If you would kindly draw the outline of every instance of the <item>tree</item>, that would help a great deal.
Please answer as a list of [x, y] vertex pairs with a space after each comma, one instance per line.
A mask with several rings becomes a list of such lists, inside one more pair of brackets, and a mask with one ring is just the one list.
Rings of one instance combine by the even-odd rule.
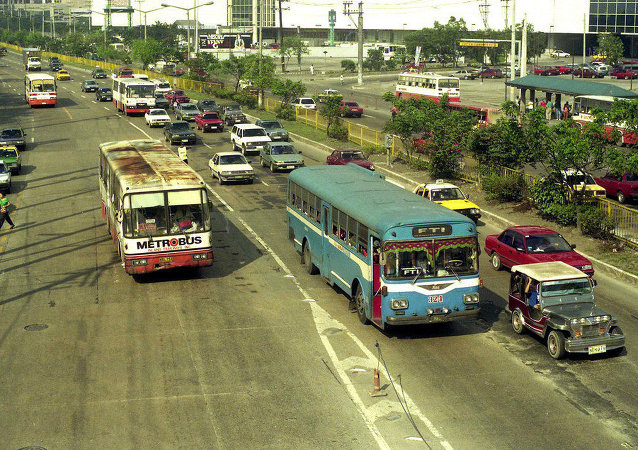
[[354, 72], [356, 69], [356, 65], [354, 61], [347, 59], [345, 60], [341, 60], [341, 67], [343, 71]]
[[240, 81], [245, 77], [249, 69], [247, 63], [246, 57], [237, 57], [230, 53], [230, 58], [221, 62], [221, 70], [232, 77], [234, 82], [234, 91], [237, 92], [239, 88]]
[[301, 66], [301, 61], [302, 55], [309, 53], [309, 49], [305, 42], [301, 40], [300, 36], [289, 36], [283, 38], [281, 45], [278, 51], [280, 55], [286, 57], [286, 63], [287, 65], [291, 56], [296, 56], [297, 58], [298, 65]]
[[247, 67], [248, 69], [245, 78], [251, 82], [253, 86], [259, 90], [263, 99], [265, 90], [270, 89], [275, 80], [275, 65], [272, 57], [258, 54], [247, 56]]
[[[617, 130], [622, 127], [626, 132], [634, 136], [638, 136], [638, 100], [620, 100], [616, 99], [612, 105], [610, 111], [603, 115], [603, 120], [607, 123], [612, 123]], [[617, 174], [621, 174], [628, 172], [638, 173], [638, 150], [634, 147], [623, 151], [616, 148], [610, 150], [606, 163], [607, 167], [613, 172]]]
[[368, 55], [364, 62], [364, 67], [372, 71], [381, 71], [383, 67], [384, 63], [383, 50], [379, 49], [368, 49]]
[[442, 24], [437, 21], [434, 22], [433, 28], [426, 28], [407, 35], [404, 40], [408, 54], [414, 54], [417, 46], [422, 47], [422, 54], [428, 56], [436, 56], [438, 60], [444, 64], [450, 62], [456, 63], [458, 54], [456, 46], [458, 41], [467, 30], [465, 22], [462, 18], [458, 20], [454, 17], [450, 17], [447, 24]]
[[607, 33], [603, 34], [602, 33], [597, 36], [598, 41], [598, 45], [596, 48], [596, 53], [604, 56], [607, 64], [611, 64], [616, 62], [621, 59], [624, 53], [624, 46], [619, 36]]
[[132, 40], [131, 47], [131, 56], [132, 58], [141, 62], [144, 69], [150, 64], [153, 63], [162, 58], [165, 52], [165, 48], [157, 41], [153, 39], [148, 39], [145, 41], [140, 39]]
[[338, 138], [342, 138], [342, 134], [343, 132], [340, 119], [341, 113], [340, 107], [341, 105], [341, 98], [328, 96], [320, 105], [319, 112], [327, 121], [327, 136]]
[[306, 86], [300, 81], [295, 82], [289, 79], [283, 80], [275, 79], [271, 89], [271, 93], [281, 98], [282, 102], [282, 108], [289, 107], [293, 100], [304, 95], [306, 92]]

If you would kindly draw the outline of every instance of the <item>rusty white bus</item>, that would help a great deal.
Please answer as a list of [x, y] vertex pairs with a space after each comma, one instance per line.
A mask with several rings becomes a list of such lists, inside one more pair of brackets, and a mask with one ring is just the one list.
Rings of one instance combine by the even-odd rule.
[[205, 183], [199, 175], [159, 141], [151, 140], [128, 140], [104, 143], [99, 146], [99, 184], [102, 201], [102, 214], [126, 272], [130, 274], [138, 274], [180, 267], [195, 268], [212, 265], [213, 257], [210, 217], [212, 206], [208, 199]]
[[57, 102], [57, 94], [56, 83], [54, 77], [48, 74], [42, 73], [28, 73], [25, 77], [25, 100], [31, 106], [29, 107], [44, 105], [48, 105], [55, 106]]

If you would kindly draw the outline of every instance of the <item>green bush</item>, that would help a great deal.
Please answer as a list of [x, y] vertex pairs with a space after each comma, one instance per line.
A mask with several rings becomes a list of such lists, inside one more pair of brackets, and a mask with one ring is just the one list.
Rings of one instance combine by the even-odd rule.
[[384, 154], [387, 152], [386, 151], [385, 147], [381, 146], [370, 145], [366, 145], [361, 148], [361, 149], [367, 158], [368, 157], [373, 154]]
[[613, 230], [616, 224], [615, 221], [604, 212], [593, 205], [585, 205], [580, 207], [580, 229], [583, 234], [599, 239], [608, 239], [612, 237]]
[[341, 60], [341, 66], [344, 71], [354, 72], [356, 69], [356, 65], [354, 61], [350, 60]]
[[418, 170], [428, 170], [429, 166], [429, 162], [425, 160], [418, 158], [414, 158], [410, 159], [410, 166], [415, 169]]
[[578, 209], [577, 205], [572, 203], [566, 204], [556, 204], [558, 203], [549, 205], [544, 211], [541, 211], [543, 216], [565, 226], [571, 225], [575, 225], [577, 221], [577, 215]]
[[460, 170], [461, 154], [455, 150], [439, 150], [437, 151], [430, 152], [428, 170], [431, 176], [436, 179], [441, 178], [456, 178], [458, 175]]
[[343, 124], [336, 124], [331, 125], [327, 132], [328, 137], [344, 141], [348, 141], [348, 129]]
[[229, 99], [234, 95], [234, 91], [233, 91], [229, 89], [217, 87], [212, 87], [211, 91], [212, 95], [213, 95], [218, 98]]
[[524, 197], [526, 186], [522, 176], [512, 177], [504, 177], [496, 174], [492, 174], [481, 179], [483, 190], [486, 191], [486, 195], [487, 199], [492, 200], [508, 201], [510, 202], [521, 201]]
[[280, 119], [291, 121], [295, 121], [296, 119], [295, 109], [294, 108], [289, 106], [285, 107], [278, 106], [275, 110], [276, 117]]
[[390, 60], [386, 60], [384, 64], [386, 69], [388, 70], [392, 70], [396, 69], [397, 63], [398, 62], [394, 59], [388, 59]]
[[252, 109], [256, 108], [258, 101], [256, 96], [244, 92], [240, 92], [233, 95], [232, 99], [238, 103]]

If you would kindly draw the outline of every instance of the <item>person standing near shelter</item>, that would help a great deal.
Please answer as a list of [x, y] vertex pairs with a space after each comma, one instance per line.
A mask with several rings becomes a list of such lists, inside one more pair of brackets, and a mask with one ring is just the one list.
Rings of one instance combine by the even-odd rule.
[[552, 118], [553, 103], [552, 102], [550, 98], [546, 103], [545, 115], [547, 120], [551, 120]]
[[5, 219], [10, 226], [10, 230], [11, 229], [15, 228], [15, 224], [12, 221], [9, 215], [8, 209], [11, 204], [6, 197], [4, 193], [0, 193], [0, 230], [4, 224]]
[[190, 147], [185, 146], [181, 146], [179, 147], [178, 148], [178, 155], [181, 160], [186, 164], [188, 164], [188, 153], [187, 155], [188, 149]]
[[563, 111], [564, 119], [568, 119], [570, 115], [570, 107], [569, 102], [566, 102], [563, 107]]

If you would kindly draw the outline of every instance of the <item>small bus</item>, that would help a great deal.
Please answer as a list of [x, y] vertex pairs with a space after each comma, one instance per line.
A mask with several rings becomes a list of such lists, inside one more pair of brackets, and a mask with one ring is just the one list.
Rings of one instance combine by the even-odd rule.
[[[572, 119], [581, 124], [594, 121], [594, 112], [598, 110], [606, 112], [611, 110], [615, 98], [612, 96], [583, 95], [574, 97], [574, 104], [572, 112]], [[617, 129], [621, 132], [621, 136], [618, 140], [617, 145], [634, 145], [638, 144], [638, 137], [624, 129], [623, 124], [617, 124]], [[605, 127], [607, 134], [611, 135], [614, 125], [610, 123]]]
[[133, 71], [131, 68], [125, 67], [119, 67], [114, 70], [111, 76], [113, 79], [118, 78], [133, 78]]
[[208, 199], [204, 180], [173, 152], [157, 140], [128, 140], [104, 143], [99, 146], [99, 186], [102, 202], [102, 215], [126, 272], [130, 274], [138, 274], [182, 267], [198, 268], [212, 265], [213, 257], [210, 217], [212, 206]]
[[406, 50], [406, 46], [404, 45], [391, 44], [381, 43], [374, 44], [374, 48], [382, 51], [384, 62], [393, 59], [396, 55], [401, 53], [405, 54]]
[[50, 105], [54, 107], [57, 102], [57, 92], [55, 78], [48, 74], [41, 73], [33, 74], [30, 73], [25, 76], [25, 101], [32, 107], [38, 105]]
[[289, 176], [287, 190], [287, 222], [289, 238], [294, 244], [308, 273], [319, 273], [329, 285], [337, 286], [349, 296], [362, 324], [372, 322], [382, 329], [389, 325], [425, 324], [450, 321], [477, 316], [479, 312], [479, 248], [476, 225], [471, 219], [412, 193], [385, 180], [385, 176], [351, 164], [344, 166], [313, 166], [296, 169]]
[[149, 81], [135, 78], [114, 78], [112, 90], [113, 92], [113, 103], [118, 111], [128, 115], [134, 113], [144, 114], [150, 109], [154, 108], [155, 104], [155, 84]]
[[399, 75], [395, 93], [396, 97], [406, 99], [414, 97], [424, 97], [433, 99], [437, 102], [444, 94], [448, 94], [450, 102], [460, 102], [460, 78], [439, 75], [431, 72], [423, 73], [416, 73], [406, 72]]

